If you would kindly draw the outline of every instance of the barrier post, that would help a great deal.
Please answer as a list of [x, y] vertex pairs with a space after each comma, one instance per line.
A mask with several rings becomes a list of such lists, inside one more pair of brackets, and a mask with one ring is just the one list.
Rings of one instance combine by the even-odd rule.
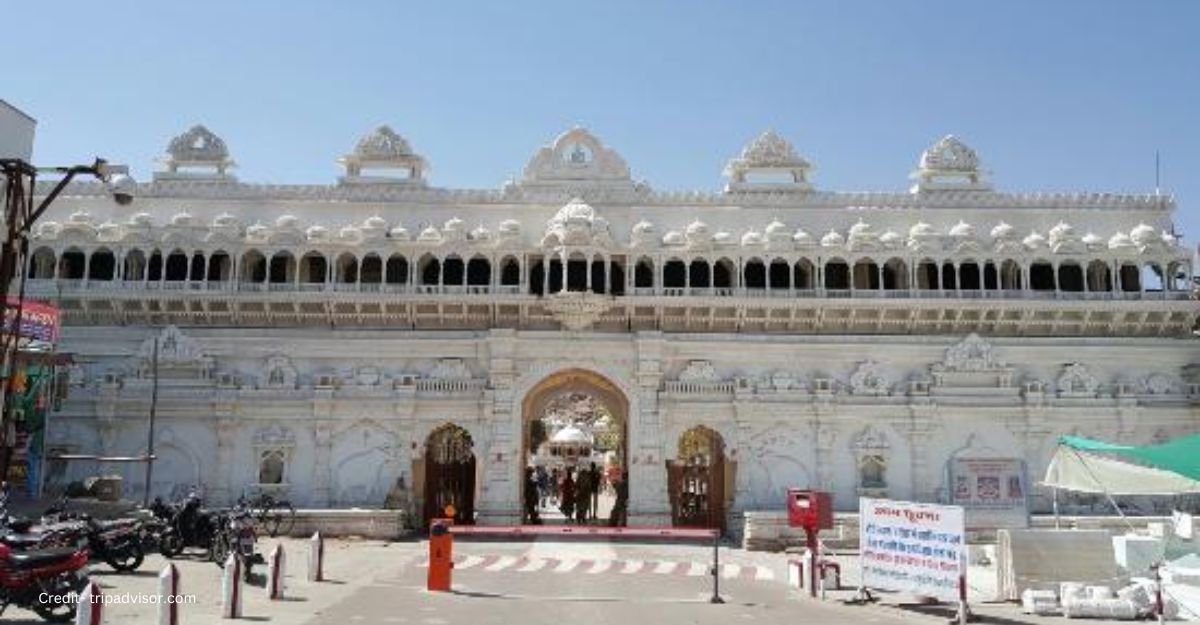
[[720, 595], [719, 590], [720, 569], [719, 560], [719, 549], [720, 531], [713, 531], [713, 565], [712, 569], [713, 583], [713, 593], [710, 599], [710, 604], [722, 604], [725, 602]]
[[180, 593], [179, 586], [179, 571], [175, 564], [169, 562], [162, 570], [158, 577], [158, 602], [157, 625], [178, 625], [178, 602]]
[[239, 619], [242, 615], [243, 589], [242, 566], [241, 559], [235, 554], [231, 553], [225, 563], [222, 574], [222, 619]]
[[959, 601], [957, 619], [958, 625], [967, 625], [969, 618], [967, 571], [968, 564], [967, 553], [965, 549], [962, 549], [960, 557], [960, 571], [958, 583], [958, 589]]
[[94, 582], [89, 581], [84, 590], [79, 596], [75, 616], [75, 625], [103, 625], [103, 594], [98, 585]]
[[285, 583], [284, 578], [285, 572], [286, 556], [282, 544], [276, 544], [269, 557], [268, 568], [268, 597], [272, 600], [283, 600], [285, 590], [284, 587]]
[[453, 536], [450, 531], [450, 519], [432, 519], [430, 526], [429, 549], [429, 561], [427, 575], [427, 591], [449, 592], [451, 588], [451, 571], [453, 567], [452, 553], [453, 549]]
[[314, 533], [310, 540], [307, 577], [308, 581], [319, 582], [324, 581], [323, 570], [323, 538], [318, 531]]

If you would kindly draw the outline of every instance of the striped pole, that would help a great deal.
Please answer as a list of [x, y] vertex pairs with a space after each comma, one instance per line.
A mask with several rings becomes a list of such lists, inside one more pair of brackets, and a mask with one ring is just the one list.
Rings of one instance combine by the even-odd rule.
[[75, 625], [103, 625], [103, 594], [98, 585], [94, 582], [89, 581], [84, 590], [79, 596], [75, 616]]
[[160, 573], [158, 577], [158, 610], [157, 625], [178, 625], [179, 621], [178, 612], [178, 603], [180, 595], [180, 581], [178, 568], [173, 563], [169, 563]]
[[242, 615], [243, 589], [242, 564], [240, 559], [236, 554], [231, 553], [225, 563], [222, 581], [222, 619], [239, 619]]
[[307, 577], [308, 581], [320, 582], [324, 580], [323, 570], [324, 558], [323, 538], [318, 531], [314, 533], [310, 540], [310, 545], [308, 564], [308, 572]]
[[268, 568], [268, 589], [269, 599], [274, 600], [280, 600], [284, 598], [284, 579], [286, 558], [282, 544], [276, 544], [269, 557]]

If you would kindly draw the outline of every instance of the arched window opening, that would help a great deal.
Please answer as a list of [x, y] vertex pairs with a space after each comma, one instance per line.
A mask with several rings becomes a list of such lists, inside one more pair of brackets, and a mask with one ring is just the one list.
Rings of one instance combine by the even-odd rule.
[[611, 288], [611, 294], [615, 296], [623, 296], [625, 293], [625, 270], [623, 262], [614, 261], [610, 262], [609, 266], [611, 274], [609, 281]]
[[787, 290], [791, 288], [791, 267], [787, 261], [780, 259], [774, 259], [769, 266], [769, 282], [771, 290]]
[[1082, 292], [1084, 289], [1084, 278], [1082, 269], [1077, 263], [1071, 262], [1065, 262], [1059, 266], [1058, 275], [1058, 279], [1059, 289], [1064, 292]]
[[586, 258], [578, 254], [573, 254], [568, 258], [567, 271], [567, 289], [571, 291], [587, 291], [587, 286], [589, 264]]
[[259, 252], [255, 250], [251, 250], [243, 255], [242, 260], [242, 266], [241, 281], [247, 283], [262, 283], [266, 281], [267, 275], [267, 262], [264, 256]]
[[663, 284], [664, 288], [684, 288], [686, 285], [686, 268], [684, 262], [677, 259], [667, 260], [663, 266]]
[[1190, 264], [1185, 262], [1174, 262], [1169, 265], [1167, 272], [1167, 289], [1173, 291], [1186, 291], [1190, 289], [1191, 281], [1191, 271]]
[[114, 254], [108, 249], [102, 248], [93, 252], [88, 266], [88, 280], [109, 281], [115, 279], [116, 260]]
[[210, 282], [225, 282], [231, 280], [231, 258], [226, 252], [218, 251], [213, 254], [209, 259], [206, 279]]
[[854, 288], [860, 290], [880, 290], [880, 273], [878, 265], [872, 260], [868, 259], [863, 259], [855, 263], [853, 270], [853, 280]]
[[1141, 283], [1145, 292], [1161, 292], [1164, 287], [1164, 273], [1161, 265], [1151, 262], [1145, 264], [1142, 269]]
[[654, 284], [654, 266], [652, 261], [645, 258], [641, 258], [636, 262], [634, 279], [635, 281], [635, 288], [653, 288]]
[[927, 259], [922, 261], [918, 264], [916, 277], [918, 290], [939, 290], [940, 286], [940, 272], [936, 263]]
[[466, 277], [465, 264], [460, 257], [452, 255], [446, 258], [442, 264], [442, 270], [443, 274], [442, 279], [444, 285], [453, 285], [455, 286], [464, 285]]
[[147, 267], [147, 280], [151, 282], [157, 282], [162, 279], [164, 266], [163, 257], [159, 250], [154, 250], [151, 255]]
[[1137, 292], [1141, 291], [1141, 274], [1137, 266], [1133, 264], [1127, 263], [1121, 265], [1119, 274], [1121, 289], [1124, 292]]
[[1004, 290], [1023, 290], [1021, 266], [1015, 260], [1006, 260], [1002, 262], [1000, 270], [1000, 288]]
[[385, 270], [385, 280], [387, 284], [398, 285], [407, 284], [409, 281], [409, 264], [407, 260], [403, 255], [393, 254], [387, 260]]
[[471, 259], [467, 265], [467, 284], [473, 286], [486, 286], [491, 284], [491, 267], [489, 259], [477, 256]]
[[975, 262], [963, 262], [959, 269], [959, 273], [960, 289], [967, 291], [977, 291], [981, 289], [982, 283], [979, 264]]
[[1030, 286], [1033, 291], [1053, 291], [1056, 289], [1055, 282], [1055, 274], [1053, 268], [1049, 263], [1043, 262], [1035, 262], [1030, 267]]
[[276, 253], [270, 260], [269, 267], [269, 282], [276, 284], [285, 284], [294, 282], [296, 273], [296, 261], [293, 255], [289, 252], [284, 251]]
[[908, 273], [907, 266], [904, 260], [897, 258], [892, 258], [885, 262], [882, 273], [883, 275], [883, 290], [904, 290], [908, 289], [908, 282], [909, 278]]
[[31, 279], [50, 279], [54, 278], [56, 259], [54, 252], [50, 248], [43, 247], [36, 250], [30, 259], [27, 277]]
[[729, 259], [725, 258], [721, 258], [712, 266], [712, 286], [718, 289], [732, 289], [735, 270], [733, 262]]
[[193, 282], [200, 282], [204, 281], [206, 273], [206, 260], [203, 254], [199, 252], [193, 253], [189, 276], [189, 280]]
[[815, 288], [815, 268], [813, 264], [808, 258], [799, 260], [794, 266], [793, 277], [794, 288], [804, 290], [811, 290]]
[[942, 267], [941, 278], [942, 289], [947, 291], [958, 290], [958, 277], [956, 269], [953, 263], [947, 261], [943, 263]]
[[418, 268], [420, 275], [420, 284], [426, 286], [435, 286], [440, 284], [442, 279], [442, 269], [441, 262], [436, 258], [426, 254], [419, 262]]
[[551, 258], [549, 265], [549, 272], [550, 270], [548, 289], [550, 294], [561, 292], [564, 288], [563, 279], [563, 264], [561, 259], [557, 258]]
[[848, 290], [850, 287], [850, 268], [844, 260], [837, 259], [826, 262], [824, 270], [824, 285], [826, 289], [835, 290]]
[[63, 253], [59, 261], [58, 275], [60, 279], [75, 280], [83, 279], [85, 272], [86, 259], [82, 251], [74, 248]]
[[689, 274], [689, 280], [691, 288], [710, 288], [712, 285], [710, 265], [706, 260], [700, 259], [694, 259], [689, 264], [688, 270]]
[[520, 282], [520, 276], [521, 272], [519, 263], [516, 258], [510, 256], [505, 258], [501, 261], [500, 284], [504, 286], [519, 286]]
[[540, 296], [544, 295], [544, 285], [546, 277], [544, 263], [542, 259], [536, 259], [531, 262], [529, 270], [529, 288], [530, 294]]
[[765, 265], [761, 260], [753, 259], [745, 263], [743, 269], [743, 284], [746, 289], [765, 289], [767, 285], [767, 274]]
[[336, 263], [335, 278], [337, 282], [344, 284], [353, 284], [359, 281], [359, 264], [357, 258], [349, 252], [345, 252], [338, 257]]
[[984, 290], [993, 291], [998, 289], [998, 275], [995, 264], [991, 261], [987, 261], [984, 266], [983, 273], [983, 286]]
[[169, 282], [179, 282], [187, 280], [188, 276], [188, 260], [186, 255], [181, 251], [177, 251], [172, 252], [166, 259], [165, 276], [165, 280]]
[[309, 284], [325, 283], [328, 270], [326, 258], [318, 252], [308, 252], [300, 259], [300, 281]]
[[[383, 262], [380, 256], [374, 253], [369, 253], [362, 259], [360, 270], [360, 284], [379, 284], [383, 282], [384, 269]], [[405, 277], [407, 278], [407, 266], [404, 270]]]
[[606, 283], [607, 275], [605, 263], [602, 258], [592, 259], [590, 266], [591, 292], [598, 294], [602, 294], [606, 292]]
[[1088, 264], [1087, 275], [1087, 286], [1089, 291], [1096, 292], [1111, 292], [1113, 289], [1111, 271], [1108, 264], [1099, 260], [1093, 260]]
[[123, 277], [125, 281], [144, 281], [146, 272], [146, 261], [144, 253], [140, 250], [135, 249], [128, 252], [125, 256], [123, 270]]

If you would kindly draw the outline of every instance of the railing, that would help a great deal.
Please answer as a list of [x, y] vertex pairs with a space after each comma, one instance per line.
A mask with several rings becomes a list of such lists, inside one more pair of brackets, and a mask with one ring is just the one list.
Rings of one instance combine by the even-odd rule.
[[[1179, 301], [1191, 299], [1192, 294], [1189, 290], [1153, 291], [1065, 291], [1018, 289], [964, 289], [948, 290], [926, 289], [835, 289], [823, 288], [799, 289], [740, 287], [638, 287], [627, 290], [632, 297], [669, 297], [777, 299], [812, 298], [847, 299], [951, 299], [1099, 301]], [[457, 295], [462, 296], [521, 295], [526, 291], [521, 285], [418, 285], [402, 283], [360, 283], [322, 282], [315, 283], [224, 281], [166, 281], [75, 279], [31, 279], [26, 282], [26, 292], [39, 297], [94, 291], [110, 292], [114, 291], [129, 292], [177, 291], [234, 293], [289, 292], [383, 293], [407, 295]]]

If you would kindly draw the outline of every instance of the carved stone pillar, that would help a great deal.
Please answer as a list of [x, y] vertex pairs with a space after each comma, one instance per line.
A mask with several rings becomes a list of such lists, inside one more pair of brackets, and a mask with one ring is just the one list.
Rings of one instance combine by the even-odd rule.
[[[516, 381], [516, 333], [508, 329], [495, 329], [490, 332], [486, 345], [487, 353], [482, 360], [487, 363], [489, 388], [485, 393], [481, 406], [483, 430], [487, 432], [487, 439], [475, 441], [477, 462], [482, 464], [482, 482], [479, 486], [476, 506], [479, 524], [519, 524], [522, 516], [521, 504], [523, 495], [518, 472], [524, 465], [524, 459], [520, 457], [522, 447], [523, 415], [514, 412], [514, 385]], [[545, 275], [549, 276], [549, 267], [547, 263]]]
[[234, 497], [231, 487], [233, 480], [233, 468], [235, 464], [235, 448], [239, 426], [236, 419], [226, 417], [217, 419], [214, 424], [217, 442], [217, 453], [215, 471], [209, 474], [211, 481], [204, 485], [207, 492], [206, 500], [216, 505], [226, 505], [232, 502]]
[[930, 443], [938, 428], [936, 417], [936, 407], [930, 403], [911, 407], [911, 418], [906, 433], [909, 439], [912, 486], [911, 490], [914, 501], [937, 502], [939, 498], [938, 488], [941, 482], [940, 472], [943, 468], [930, 461], [931, 448]]
[[637, 370], [637, 401], [629, 416], [630, 453], [629, 464], [630, 482], [629, 525], [669, 525], [671, 521], [665, 460], [668, 455], [658, 403], [659, 391], [662, 381], [662, 353], [665, 343], [658, 332], [638, 333], [635, 345], [638, 357]]
[[329, 507], [332, 503], [332, 480], [331, 459], [334, 422], [329, 420], [317, 420], [314, 425], [314, 463], [313, 490], [311, 500], [311, 506], [321, 508]]

